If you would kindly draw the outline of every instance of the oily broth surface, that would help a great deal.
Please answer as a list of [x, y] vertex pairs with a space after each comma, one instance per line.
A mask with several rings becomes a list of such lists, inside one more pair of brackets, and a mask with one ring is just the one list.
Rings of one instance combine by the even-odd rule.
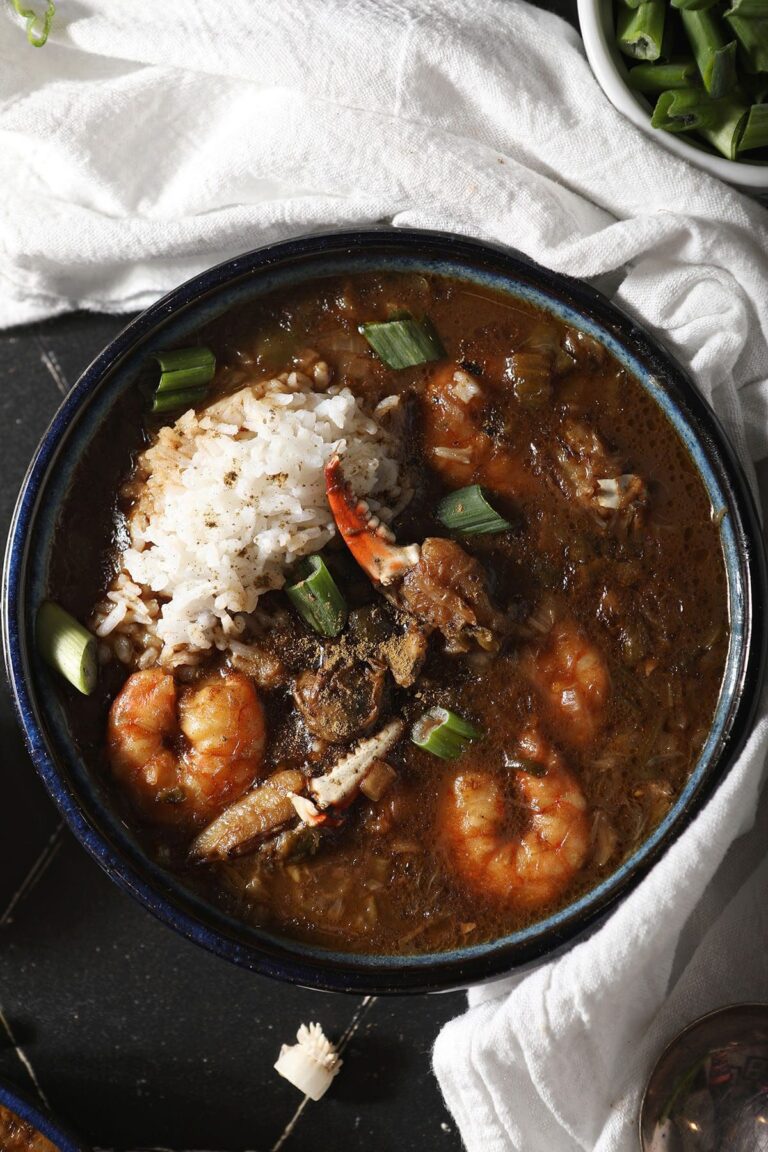
[[[497, 601], [521, 625], [546, 602], [572, 617], [605, 656], [613, 685], [605, 723], [588, 746], [571, 749], [519, 669], [520, 640], [513, 638], [489, 661], [445, 653], [437, 640], [415, 689], [392, 689], [387, 713], [412, 722], [433, 704], [449, 707], [483, 728], [487, 737], [467, 752], [460, 765], [495, 772], [509, 795], [507, 836], [520, 831], [526, 820], [504, 757], [524, 722], [535, 716], [577, 777], [598, 825], [608, 821], [616, 839], [613, 852], [601, 859], [600, 827], [595, 827], [595, 855], [556, 904], [522, 912], [482, 898], [456, 881], [439, 842], [439, 798], [452, 767], [403, 740], [387, 759], [399, 772], [398, 782], [377, 805], [361, 798], [313, 858], [276, 863], [258, 853], [237, 861], [189, 870], [183, 863], [185, 838], [175, 831], [141, 828], [149, 848], [184, 879], [246, 920], [336, 949], [390, 953], [438, 950], [498, 938], [548, 914], [604, 879], [650, 832], [677, 796], [701, 750], [718, 696], [728, 641], [726, 582], [720, 543], [705, 491], [677, 435], [656, 405], [609, 355], [583, 360], [556, 381], [550, 403], [533, 408], [520, 404], [500, 377], [499, 364], [546, 324], [561, 342], [567, 329], [532, 306], [434, 276], [371, 276], [326, 280], [233, 311], [199, 335], [218, 355], [217, 391], [233, 391], [251, 378], [284, 371], [288, 357], [309, 346], [321, 354], [347, 386], [373, 404], [398, 391], [406, 401], [405, 461], [415, 482], [415, 496], [394, 525], [401, 543], [447, 534], [434, 518], [436, 502], [449, 489], [424, 461], [421, 404], [430, 365], [394, 372], [359, 350], [358, 321], [386, 318], [392, 307], [430, 316], [451, 359], [464, 363], [495, 394], [491, 418], [540, 483], [529, 496], [494, 502], [513, 524], [512, 532], [462, 541], [488, 570]], [[565, 416], [596, 430], [649, 485], [649, 511], [643, 533], [622, 540], [570, 503], [547, 478], [547, 453]], [[267, 759], [271, 766], [307, 766], [308, 745], [286, 687], [264, 694], [270, 733]], [[316, 666], [322, 648], [295, 617], [280, 630], [280, 650], [296, 670]], [[338, 543], [326, 550], [352, 605], [378, 599]], [[97, 702], [102, 732], [113, 680]], [[344, 752], [333, 745], [317, 763], [318, 771]]]

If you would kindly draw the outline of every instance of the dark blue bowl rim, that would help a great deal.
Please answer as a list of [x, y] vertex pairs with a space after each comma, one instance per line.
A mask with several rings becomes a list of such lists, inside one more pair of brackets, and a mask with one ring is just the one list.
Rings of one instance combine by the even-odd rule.
[[87, 1146], [71, 1133], [69, 1129], [60, 1125], [59, 1121], [53, 1119], [47, 1110], [32, 1101], [31, 1097], [6, 1081], [0, 1081], [0, 1105], [2, 1105], [31, 1125], [55, 1145], [59, 1152], [89, 1152]]
[[[34, 766], [71, 830], [112, 879], [142, 902], [157, 917], [189, 939], [242, 966], [272, 977], [325, 990], [380, 994], [445, 990], [499, 977], [519, 967], [553, 955], [593, 928], [643, 877], [704, 804], [736, 758], [751, 728], [765, 671], [766, 564], [760, 523], [747, 480], [718, 420], [687, 375], [655, 338], [591, 286], [545, 269], [509, 248], [448, 233], [383, 227], [319, 233], [268, 245], [215, 266], [179, 286], [130, 322], [84, 372], [55, 415], [32, 460], [18, 498], [10, 530], [3, 573], [2, 604], [3, 647], [16, 710]], [[199, 905], [144, 879], [140, 857], [111, 842], [87, 812], [54, 760], [36, 714], [35, 695], [24, 674], [25, 640], [22, 629], [27, 540], [33, 523], [38, 498], [70, 422], [100, 382], [150, 333], [173, 315], [230, 284], [286, 263], [333, 255], [399, 251], [419, 250], [420, 258], [462, 260], [470, 267], [489, 268], [514, 282], [530, 284], [603, 326], [662, 380], [698, 437], [725, 493], [739, 551], [746, 606], [746, 622], [738, 686], [731, 702], [727, 731], [701, 785], [664, 835], [638, 851], [619, 882], [601, 884], [602, 892], [574, 914], [565, 909], [556, 926], [512, 946], [503, 943], [483, 955], [464, 959], [459, 954], [411, 969], [401, 961], [372, 968], [353, 955], [301, 956], [301, 945], [290, 941], [254, 947], [221, 923], [214, 908], [201, 912]]]

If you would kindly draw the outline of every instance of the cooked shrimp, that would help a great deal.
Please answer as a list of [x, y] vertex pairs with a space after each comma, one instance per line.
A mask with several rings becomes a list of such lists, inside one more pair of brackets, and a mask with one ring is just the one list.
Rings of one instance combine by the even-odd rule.
[[424, 414], [424, 441], [426, 453], [432, 467], [454, 486], [460, 487], [476, 482], [502, 494], [519, 497], [541, 491], [541, 482], [526, 463], [524, 454], [513, 452], [503, 442], [491, 436], [485, 428], [491, 400], [483, 386], [476, 378], [454, 364], [441, 364], [432, 374], [425, 393]]
[[172, 675], [156, 667], [131, 674], [111, 706], [108, 724], [108, 753], [112, 770], [151, 820], [195, 823], [209, 818], [246, 791], [261, 769], [265, 742], [265, 722], [262, 704], [251, 681], [239, 672], [211, 677], [180, 691]]
[[496, 776], [477, 769], [459, 770], [444, 792], [438, 815], [440, 836], [459, 878], [480, 895], [520, 908], [540, 908], [560, 896], [584, 864], [590, 850], [590, 826], [586, 801], [576, 780], [566, 768], [560, 755], [533, 730], [520, 737], [518, 752], [521, 762], [527, 762], [530, 768], [517, 770], [515, 782], [519, 802], [530, 813], [525, 830], [516, 835], [505, 834], [508, 801]]
[[590, 743], [602, 721], [610, 687], [609, 673], [603, 656], [574, 621], [567, 619], [556, 623], [541, 643], [528, 649], [522, 654], [521, 663], [522, 670], [538, 691], [548, 711], [548, 718], [559, 736], [569, 744], [580, 747]]
[[371, 514], [367, 504], [357, 498], [345, 482], [339, 456], [333, 456], [326, 466], [326, 486], [329, 505], [338, 529], [357, 562], [377, 585], [383, 586], [389, 599], [431, 629], [444, 633], [449, 651], [468, 651], [473, 642], [488, 651], [498, 648], [497, 634], [507, 630], [507, 620], [492, 606], [487, 589], [487, 579], [482, 566], [455, 541], [439, 538], [428, 538], [420, 545], [397, 546], [391, 531]]

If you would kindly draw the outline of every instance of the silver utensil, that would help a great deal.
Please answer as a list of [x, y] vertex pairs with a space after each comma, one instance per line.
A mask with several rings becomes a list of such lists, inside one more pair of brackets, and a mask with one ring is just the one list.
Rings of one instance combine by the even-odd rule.
[[643, 1152], [768, 1152], [768, 1004], [743, 1004], [729, 1006], [710, 1013], [693, 1022], [667, 1046], [653, 1069], [642, 1101], [640, 1113], [640, 1141]]

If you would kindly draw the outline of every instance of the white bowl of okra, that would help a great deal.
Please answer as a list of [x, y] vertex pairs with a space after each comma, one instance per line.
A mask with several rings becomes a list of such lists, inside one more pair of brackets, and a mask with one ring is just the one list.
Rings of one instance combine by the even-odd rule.
[[663, 146], [718, 177], [753, 194], [768, 194], [768, 0], [578, 0], [579, 21], [587, 55], [595, 76], [613, 105], [637, 126], [655, 136]]

